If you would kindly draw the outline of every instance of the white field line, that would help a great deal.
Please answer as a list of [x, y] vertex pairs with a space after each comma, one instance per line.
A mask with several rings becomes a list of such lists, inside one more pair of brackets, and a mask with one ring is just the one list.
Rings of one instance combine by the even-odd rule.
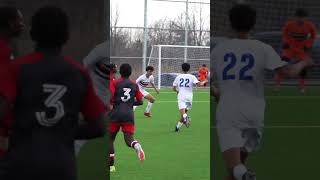
[[[320, 125], [279, 125], [275, 126], [265, 126], [262, 128], [267, 129], [309, 129], [313, 128], [311, 129], [316, 129], [320, 128]], [[214, 126], [213, 129], [217, 129], [218, 128]]]
[[[168, 101], [164, 100], [166, 101], [159, 100], [159, 101], [154, 102], [157, 103], [177, 103], [177, 100], [173, 101], [169, 100]], [[205, 101], [193, 101], [193, 103], [208, 103], [211, 101], [207, 100]]]

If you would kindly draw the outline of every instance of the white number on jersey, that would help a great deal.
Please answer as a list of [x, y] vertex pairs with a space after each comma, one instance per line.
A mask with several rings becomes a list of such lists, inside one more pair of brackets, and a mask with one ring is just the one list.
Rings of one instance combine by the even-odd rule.
[[44, 84], [43, 87], [43, 92], [47, 93], [51, 93], [45, 101], [44, 103], [47, 108], [55, 108], [56, 110], [54, 117], [50, 118], [48, 118], [46, 112], [44, 111], [40, 112], [36, 112], [36, 117], [40, 125], [49, 127], [52, 126], [58, 122], [65, 114], [64, 110], [64, 106], [62, 102], [60, 100], [67, 91], [67, 87], [61, 85], [49, 84]]
[[130, 95], [131, 89], [129, 88], [123, 88], [124, 94], [123, 98], [122, 96], [121, 99], [123, 102], [127, 102], [131, 97]]

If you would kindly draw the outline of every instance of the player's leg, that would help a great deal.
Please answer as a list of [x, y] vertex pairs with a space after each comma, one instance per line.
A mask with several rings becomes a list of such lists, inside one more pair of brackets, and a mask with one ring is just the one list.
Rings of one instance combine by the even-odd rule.
[[183, 114], [186, 114], [185, 108], [181, 108], [183, 109], [179, 109], [180, 114], [180, 118], [177, 123], [175, 127], [175, 132], [178, 132], [181, 128], [182, 126], [185, 122], [185, 117], [184, 119]]
[[182, 125], [186, 122], [186, 118], [188, 118], [187, 111], [187, 106], [185, 101], [179, 100], [178, 101], [178, 106], [180, 114], [180, 118], [176, 125], [175, 130], [175, 132], [177, 132], [181, 129]]
[[[307, 76], [307, 71], [308, 69], [306, 68], [302, 70], [300, 74], [299, 85], [300, 92], [303, 93], [305, 92], [305, 80]], [[302, 52], [302, 53], [298, 55], [298, 59], [302, 61], [312, 61], [312, 60], [308, 51], [304, 52]]]
[[307, 69], [303, 69], [300, 74], [299, 85], [300, 92], [303, 93], [305, 92], [305, 80], [307, 73]]
[[255, 173], [247, 169], [247, 168], [243, 162], [242, 164], [241, 149], [239, 148], [232, 148], [223, 152], [223, 157], [226, 163], [228, 169], [230, 173], [230, 175], [228, 178], [228, 179], [233, 180], [255, 180]]
[[148, 103], [144, 113], [145, 116], [150, 117], [151, 117], [151, 113], [149, 112], [151, 112], [151, 108], [152, 108], [154, 101], [155, 103], [155, 98], [150, 94], [148, 93], [144, 98], [148, 100]]
[[122, 126], [122, 130], [124, 135], [124, 139], [127, 146], [133, 148], [137, 153], [138, 157], [140, 161], [144, 161], [145, 159], [145, 154], [142, 148], [140, 143], [136, 140], [134, 138], [134, 130], [135, 128], [133, 124], [126, 124]]
[[109, 158], [108, 165], [109, 163], [110, 172], [115, 172], [115, 165], [114, 167], [115, 159], [115, 154], [114, 143], [117, 133], [110, 133], [109, 137], [110, 137], [109, 143], [110, 141], [109, 148]]
[[114, 123], [115, 122], [110, 122], [109, 125], [109, 152], [108, 163], [110, 171], [111, 172], [115, 172], [115, 165], [114, 167], [115, 159], [115, 154], [114, 143], [117, 133], [118, 132], [120, 128], [120, 124]]
[[220, 146], [226, 166], [229, 172], [228, 180], [255, 180], [255, 173], [247, 168], [246, 164], [246, 160], [248, 156], [248, 152], [254, 150], [258, 147], [261, 137], [260, 133], [262, 133], [257, 129], [252, 128], [250, 129], [244, 129], [234, 128], [217, 125], [217, 131], [219, 139]]

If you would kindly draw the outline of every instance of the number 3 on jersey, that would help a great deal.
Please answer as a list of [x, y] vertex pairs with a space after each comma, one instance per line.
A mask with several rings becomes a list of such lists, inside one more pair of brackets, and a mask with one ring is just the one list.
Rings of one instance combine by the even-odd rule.
[[43, 92], [46, 93], [51, 93], [45, 101], [44, 103], [47, 109], [52, 108], [56, 109], [55, 114], [52, 118], [48, 118], [47, 115], [46, 110], [41, 112], [36, 112], [36, 117], [40, 125], [49, 127], [55, 125], [65, 114], [63, 101], [62, 103], [60, 100], [67, 91], [67, 87], [61, 85], [51, 84], [44, 84], [43, 87]]
[[[243, 54], [241, 57], [241, 63], [244, 64], [246, 64], [240, 69], [239, 76], [239, 80], [251, 80], [254, 78], [250, 75], [247, 75], [247, 71], [248, 71], [254, 67], [255, 60], [254, 59], [254, 55], [246, 53], [248, 54]], [[237, 61], [236, 57], [234, 53], [229, 53], [224, 56], [224, 62], [229, 62], [229, 63], [223, 70], [223, 80], [234, 80], [236, 79], [236, 75], [234, 74], [230, 74], [229, 71], [236, 65]]]
[[121, 97], [121, 100], [124, 102], [128, 102], [126, 101], [130, 100], [131, 96], [130, 95], [131, 89], [129, 88], [123, 88], [124, 94], [125, 95]]

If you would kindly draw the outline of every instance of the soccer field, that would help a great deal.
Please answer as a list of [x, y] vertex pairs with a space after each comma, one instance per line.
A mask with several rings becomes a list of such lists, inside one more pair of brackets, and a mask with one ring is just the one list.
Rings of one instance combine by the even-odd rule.
[[[248, 161], [248, 166], [257, 173], [257, 179], [262, 180], [284, 180], [319, 179], [319, 168], [318, 163], [320, 160], [319, 154], [320, 150], [319, 136], [320, 138], [320, 88], [312, 87], [307, 88], [306, 94], [300, 94], [295, 86], [282, 88], [280, 92], [273, 92], [268, 88], [266, 92], [266, 105], [265, 127], [260, 151], [252, 154]], [[214, 126], [212, 126], [214, 137], [212, 141], [213, 160], [211, 168], [213, 173], [211, 179], [218, 180], [223, 180], [226, 174], [226, 171], [222, 159], [222, 155], [218, 148], [217, 138]], [[213, 110], [211, 114], [213, 118], [215, 113]], [[215, 106], [214, 102], [211, 106]]]
[[[111, 173], [110, 180], [161, 180], [165, 179], [186, 180], [208, 180], [210, 175], [210, 139], [209, 94], [209, 90], [198, 89], [194, 91], [194, 100], [192, 109], [190, 115], [192, 123], [188, 130], [184, 125], [179, 133], [173, 132], [174, 128], [179, 117], [176, 98], [176, 94], [170, 89], [162, 89], [158, 95], [151, 90], [148, 90], [156, 97], [156, 102], [152, 109], [152, 118], [144, 117], [143, 113], [148, 102], [144, 100], [144, 105], [137, 108], [135, 113], [136, 123], [136, 139], [139, 140], [146, 154], [146, 160], [142, 164], [138, 159], [134, 150], [126, 146], [124, 142], [122, 133], [118, 134], [115, 145], [116, 155], [116, 159], [115, 163], [116, 169], [116, 173]], [[106, 179], [108, 168], [106, 162], [107, 152], [107, 142], [106, 138], [101, 138], [96, 140], [91, 141], [83, 147], [78, 158], [79, 176], [79, 180], [99, 180]]]
[[190, 111], [191, 125], [188, 130], [184, 125], [179, 133], [174, 132], [174, 128], [179, 117], [176, 98], [176, 94], [170, 89], [165, 89], [160, 91], [159, 95], [150, 90], [157, 100], [152, 108], [152, 113], [153, 117], [149, 118], [143, 116], [147, 101], [144, 101], [144, 105], [137, 108], [135, 112], [136, 130], [136, 138], [141, 144], [146, 154], [146, 159], [142, 164], [138, 159], [134, 150], [126, 146], [123, 139], [122, 133], [118, 133], [115, 146], [116, 155], [115, 160], [116, 172], [110, 174], [111, 180], [176, 180], [208, 180], [210, 175], [210, 149], [209, 136], [210, 132], [209, 107], [209, 90], [195, 90], [192, 110]]

